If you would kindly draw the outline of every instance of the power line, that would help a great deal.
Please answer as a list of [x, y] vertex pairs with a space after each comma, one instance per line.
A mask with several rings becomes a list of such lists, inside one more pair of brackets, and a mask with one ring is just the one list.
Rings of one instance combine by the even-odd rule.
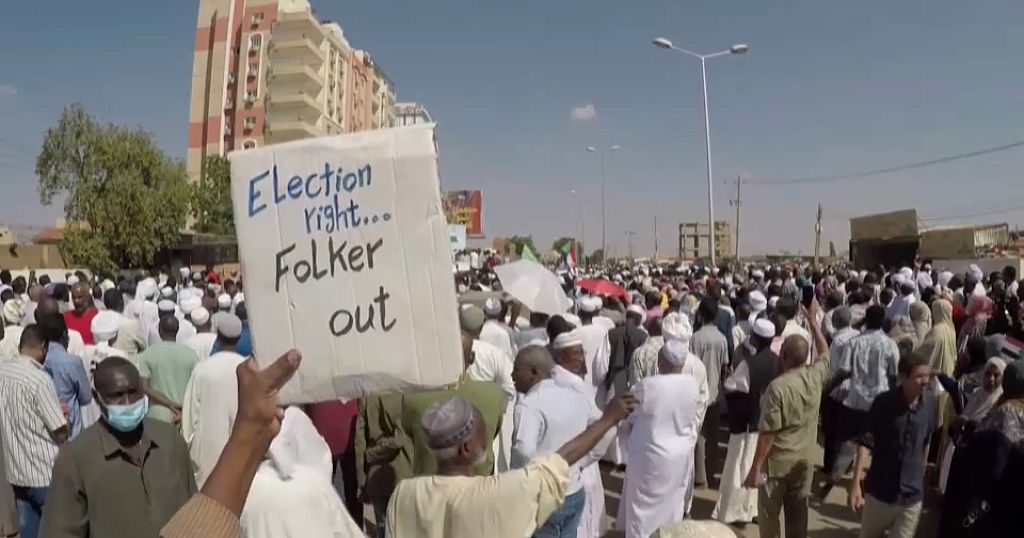
[[1024, 206], [1016, 206], [999, 209], [978, 212], [963, 214], [934, 217], [920, 217], [919, 220], [924, 221], [929, 221], [952, 220], [999, 214], [1022, 210], [1024, 210]]
[[751, 181], [751, 185], [773, 185], [832, 182], [880, 175], [900, 171], [925, 167], [1010, 150], [1024, 146], [1024, 140], [1006, 144], [939, 158], [859, 172], [838, 175], [776, 180]]

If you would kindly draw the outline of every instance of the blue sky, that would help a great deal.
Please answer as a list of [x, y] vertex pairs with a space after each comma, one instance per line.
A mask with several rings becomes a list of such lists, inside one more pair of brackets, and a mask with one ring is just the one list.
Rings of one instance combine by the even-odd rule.
[[[600, 243], [600, 164], [585, 146], [622, 146], [608, 161], [608, 241], [614, 253], [626, 252], [625, 230], [635, 230], [634, 252], [649, 253], [653, 245], [653, 215], [659, 216], [659, 246], [663, 252], [676, 244], [675, 222], [707, 219], [699, 61], [652, 47], [649, 40], [662, 35], [691, 50], [714, 51], [738, 42], [750, 43], [750, 54], [713, 59], [708, 64], [717, 214], [733, 220], [728, 180], [745, 175], [742, 251], [811, 250], [815, 204], [825, 205], [825, 238], [844, 250], [849, 216], [916, 206], [923, 217], [948, 217], [1015, 208], [1001, 213], [929, 223], [992, 222], [1024, 223], [1024, 194], [1018, 194], [1024, 162], [1024, 148], [861, 180], [771, 187], [755, 185], [760, 180], [828, 176], [945, 156], [1024, 140], [1024, 76], [1018, 48], [1024, 3], [1017, 0], [798, 1], [591, 1], [385, 0], [337, 1], [313, 1], [319, 17], [339, 21], [352, 45], [369, 50], [396, 84], [399, 98], [427, 105], [438, 124], [442, 178], [446, 188], [481, 188], [484, 192], [485, 231], [490, 235], [533, 234], [541, 247], [577, 229], [580, 206], [584, 206], [585, 237], [591, 249]], [[97, 0], [93, 2], [40, 0], [5, 4], [0, 34], [0, 223], [47, 224], [62, 213], [59, 207], [41, 208], [35, 193], [34, 160], [45, 131], [67, 103], [78, 101], [103, 120], [142, 125], [169, 154], [184, 158], [196, 3], [192, 1]], [[596, 113], [588, 122], [571, 120], [571, 109], [591, 105]]]

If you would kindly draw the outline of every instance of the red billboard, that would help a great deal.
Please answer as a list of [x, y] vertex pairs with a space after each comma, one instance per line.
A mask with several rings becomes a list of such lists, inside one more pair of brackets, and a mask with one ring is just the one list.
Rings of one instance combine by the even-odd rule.
[[444, 202], [446, 215], [449, 224], [457, 224], [466, 225], [466, 237], [483, 237], [482, 216], [482, 193], [478, 190], [447, 191]]

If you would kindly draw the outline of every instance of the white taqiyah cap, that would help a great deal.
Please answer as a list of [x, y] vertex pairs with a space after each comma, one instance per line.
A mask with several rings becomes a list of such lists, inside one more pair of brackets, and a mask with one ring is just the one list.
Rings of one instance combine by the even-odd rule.
[[683, 366], [688, 356], [689, 349], [687, 344], [680, 340], [667, 340], [659, 353], [659, 357], [664, 359], [668, 362], [675, 366]]
[[210, 313], [207, 309], [200, 306], [192, 310], [189, 315], [193, 324], [197, 326], [201, 326], [206, 324], [210, 319]]
[[752, 329], [754, 334], [763, 338], [774, 338], [776, 331], [775, 325], [769, 320], [765, 318], [755, 319], [752, 325], [753, 325]]
[[221, 308], [229, 308], [232, 304], [231, 297], [226, 294], [222, 294], [217, 297], [218, 306]]
[[92, 320], [90, 326], [90, 330], [96, 342], [107, 342], [116, 337], [121, 321], [121, 315], [112, 311], [100, 311]]
[[557, 350], [555, 351], [575, 346], [582, 346], [582, 339], [575, 329], [574, 331], [565, 332], [556, 337], [552, 345], [552, 349]]
[[581, 312], [590, 313], [595, 313], [599, 311], [603, 304], [600, 298], [591, 296], [579, 298], [578, 305]]
[[627, 312], [630, 312], [639, 315], [641, 318], [641, 323], [646, 321], [646, 311], [640, 305], [632, 304], [627, 308]]
[[173, 296], [174, 292], [173, 288], [167, 287], [163, 287], [160, 291], [161, 296], [165, 298], [169, 298]]
[[99, 285], [100, 289], [105, 292], [116, 287], [114, 283], [109, 279], [104, 279]]
[[227, 313], [223, 313], [217, 323], [217, 331], [220, 335], [231, 339], [240, 337], [242, 330], [242, 324], [240, 319], [235, 315]]
[[79, 283], [79, 279], [76, 275], [72, 275], [68, 277], [66, 282], [68, 286], [72, 286], [78, 283]]
[[188, 267], [184, 266], [180, 268], [179, 269], [179, 273], [182, 278], [188, 278], [190, 275], [190, 270]]
[[492, 317], [496, 316], [500, 313], [501, 309], [501, 302], [497, 299], [492, 297], [487, 299], [484, 304], [483, 309], [486, 316]]
[[10, 299], [3, 304], [2, 312], [4, 320], [9, 324], [18, 325], [23, 321], [25, 314], [21, 305], [16, 299]]
[[768, 303], [769, 307], [774, 308], [777, 304], [779, 300], [779, 296], [772, 296], [768, 301]]
[[181, 309], [184, 314], [188, 315], [198, 308], [202, 307], [202, 302], [201, 298], [191, 294], [188, 298], [180, 303]]
[[157, 305], [158, 311], [163, 312], [175, 312], [175, 305], [172, 301], [164, 299], [158, 302]]
[[577, 315], [570, 313], [565, 313], [560, 315], [569, 323], [578, 328], [582, 326], [582, 320]]

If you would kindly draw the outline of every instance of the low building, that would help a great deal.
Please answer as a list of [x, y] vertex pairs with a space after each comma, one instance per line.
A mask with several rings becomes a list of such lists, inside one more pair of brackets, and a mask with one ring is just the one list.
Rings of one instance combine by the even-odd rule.
[[[679, 243], [678, 247], [679, 257], [684, 260], [706, 258], [709, 253], [709, 224], [704, 222], [679, 223]], [[715, 254], [716, 260], [722, 260], [734, 255], [733, 244], [733, 233], [731, 224], [726, 221], [715, 221]]]

